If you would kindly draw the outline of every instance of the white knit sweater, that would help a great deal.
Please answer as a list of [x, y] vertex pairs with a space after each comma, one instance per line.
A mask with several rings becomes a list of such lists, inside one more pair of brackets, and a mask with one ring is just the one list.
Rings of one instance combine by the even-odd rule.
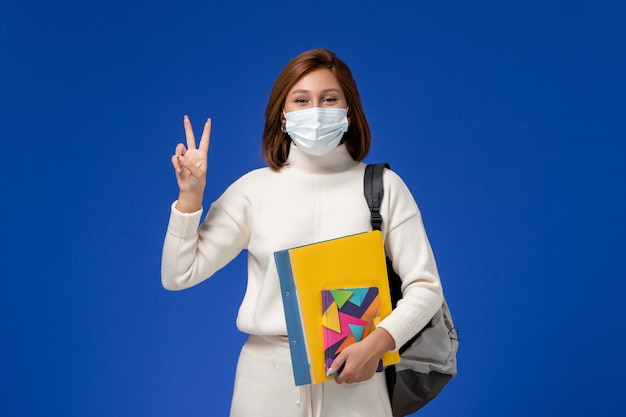
[[[322, 157], [308, 155], [292, 145], [287, 166], [276, 172], [266, 168], [254, 170], [238, 179], [212, 204], [204, 222], [200, 225], [202, 210], [186, 215], [172, 207], [162, 255], [162, 284], [167, 290], [178, 290], [191, 287], [210, 277], [246, 248], [248, 252], [248, 286], [238, 314], [237, 325], [242, 332], [263, 335], [286, 335], [286, 327], [279, 282], [273, 255], [275, 251], [371, 230], [369, 209], [363, 195], [364, 164], [354, 162], [344, 146], [340, 146]], [[419, 210], [408, 188], [393, 171], [384, 170], [384, 196], [381, 209], [386, 254], [393, 260], [394, 268], [403, 279], [403, 298], [391, 315], [380, 323], [394, 339], [398, 348], [425, 326], [442, 304], [443, 296], [434, 257], [424, 229]]]

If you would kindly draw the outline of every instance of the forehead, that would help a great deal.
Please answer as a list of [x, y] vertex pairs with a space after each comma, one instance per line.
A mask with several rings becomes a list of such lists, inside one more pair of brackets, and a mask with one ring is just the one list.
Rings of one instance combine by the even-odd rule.
[[290, 94], [298, 90], [313, 92], [321, 91], [333, 88], [342, 91], [341, 87], [336, 77], [331, 70], [325, 68], [321, 68], [310, 72], [298, 80], [290, 90]]

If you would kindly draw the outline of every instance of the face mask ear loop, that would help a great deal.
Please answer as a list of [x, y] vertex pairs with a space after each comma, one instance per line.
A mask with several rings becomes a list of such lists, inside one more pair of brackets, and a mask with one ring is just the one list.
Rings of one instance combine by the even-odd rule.
[[[280, 129], [282, 133], [286, 134], [287, 132], [286, 126], [286, 122], [282, 122], [282, 119], [281, 121], [281, 127]], [[282, 112], [283, 117], [286, 121], [286, 115], [283, 107]]]

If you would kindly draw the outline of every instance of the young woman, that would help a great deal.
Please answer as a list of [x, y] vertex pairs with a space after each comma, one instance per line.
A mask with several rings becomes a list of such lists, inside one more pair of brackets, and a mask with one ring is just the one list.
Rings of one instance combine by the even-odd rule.
[[249, 172], [233, 183], [210, 207], [205, 220], [201, 222], [203, 193], [205, 188], [211, 121], [207, 120], [198, 148], [188, 117], [184, 118], [187, 146], [178, 143], [172, 160], [179, 188], [179, 198], [172, 206], [162, 257], [162, 284], [169, 290], [186, 289], [210, 277], [244, 249], [248, 251], [248, 286], [237, 317], [238, 329], [250, 335], [242, 349], [237, 368], [230, 416], [377, 416], [392, 416], [383, 374], [375, 372], [382, 353], [398, 348], [426, 325], [442, 303], [442, 292], [435, 262], [422, 222], [419, 210], [408, 188], [394, 172], [386, 170], [384, 176], [384, 198], [381, 209], [386, 253], [393, 261], [394, 268], [403, 279], [403, 298], [396, 308], [368, 337], [344, 350], [331, 365], [333, 370], [344, 368], [333, 382], [297, 387], [294, 383], [278, 276], [273, 256], [275, 251], [371, 230], [369, 210], [363, 195], [364, 159], [370, 148], [370, 132], [355, 83], [348, 66], [330, 51], [316, 48], [296, 56], [280, 73], [271, 91], [267, 108], [262, 148], [268, 167]]

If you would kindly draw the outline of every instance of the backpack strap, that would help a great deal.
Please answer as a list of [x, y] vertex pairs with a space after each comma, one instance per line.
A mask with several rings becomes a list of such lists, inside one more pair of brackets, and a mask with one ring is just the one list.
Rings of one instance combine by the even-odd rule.
[[388, 163], [381, 163], [377, 164], [370, 164], [366, 166], [364, 178], [364, 195], [370, 210], [371, 216], [371, 222], [373, 230], [381, 230], [383, 220], [380, 211], [381, 204], [384, 192], [382, 177], [385, 168], [390, 168]]
[[[385, 163], [366, 165], [364, 180], [364, 195], [370, 210], [371, 216], [372, 230], [381, 230], [383, 219], [380, 210], [384, 192], [383, 187], [383, 173], [385, 168], [389, 168], [389, 164]], [[395, 272], [391, 260], [386, 255], [386, 261], [391, 295], [392, 305], [395, 309], [396, 304], [402, 297], [402, 280]]]

